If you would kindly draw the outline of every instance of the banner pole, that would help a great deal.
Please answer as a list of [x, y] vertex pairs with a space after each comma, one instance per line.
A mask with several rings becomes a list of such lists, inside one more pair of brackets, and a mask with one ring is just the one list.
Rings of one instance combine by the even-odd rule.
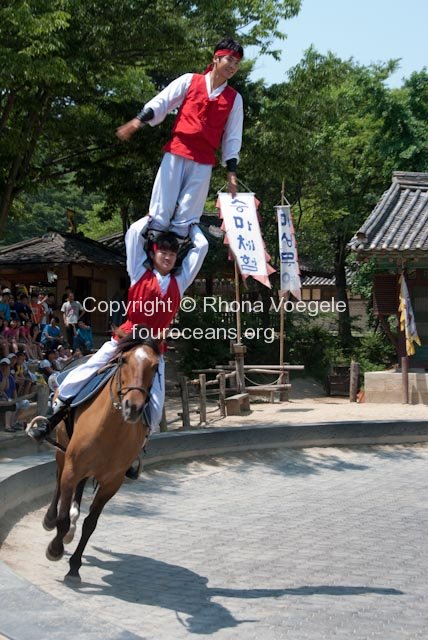
[[[286, 337], [285, 332], [285, 311], [284, 298], [283, 296], [279, 296], [281, 304], [280, 309], [280, 337], [279, 362], [280, 366], [284, 366], [285, 344]], [[288, 383], [288, 373], [283, 372], [281, 371], [279, 378], [279, 384]], [[281, 205], [283, 206], [285, 203], [285, 180], [284, 177], [282, 181], [281, 194]], [[289, 399], [287, 390], [285, 390], [280, 392], [280, 401], [288, 401]]]
[[[285, 311], [284, 306], [283, 297], [281, 297], [282, 303], [280, 307], [280, 360], [279, 364], [282, 366], [284, 363], [285, 339], [286, 339], [285, 332]], [[283, 206], [285, 203], [285, 180], [283, 177], [282, 181], [281, 194], [281, 205]]]
[[234, 260], [235, 278], [235, 298], [237, 305], [237, 313], [236, 317], [237, 331], [237, 344], [242, 344], [242, 337], [241, 320], [240, 297], [239, 273], [237, 264], [236, 259]]
[[237, 313], [236, 317], [237, 331], [237, 342], [233, 346], [233, 352], [235, 356], [235, 360], [237, 389], [239, 393], [245, 393], [245, 379], [244, 358], [246, 351], [246, 347], [242, 343], [241, 313], [240, 304], [240, 296], [239, 273], [236, 258], [234, 262], [235, 272], [235, 297], [237, 304]]

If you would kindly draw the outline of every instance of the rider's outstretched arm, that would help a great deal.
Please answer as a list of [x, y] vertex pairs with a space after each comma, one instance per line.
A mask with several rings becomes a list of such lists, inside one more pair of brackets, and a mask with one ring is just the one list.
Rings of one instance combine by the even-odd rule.
[[181, 295], [183, 295], [184, 291], [189, 287], [197, 275], [202, 265], [208, 251], [209, 243], [200, 229], [198, 225], [191, 225], [189, 236], [193, 244], [194, 245], [184, 259], [181, 267], [181, 271], [176, 277], [177, 282], [180, 290]]

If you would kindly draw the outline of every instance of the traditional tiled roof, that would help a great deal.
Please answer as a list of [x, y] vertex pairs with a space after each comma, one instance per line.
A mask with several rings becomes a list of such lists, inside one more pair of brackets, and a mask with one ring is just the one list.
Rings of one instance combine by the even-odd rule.
[[336, 282], [334, 275], [327, 275], [323, 276], [317, 275], [305, 275], [305, 273], [302, 269], [301, 278], [301, 284], [306, 287], [309, 286], [315, 287], [320, 286], [335, 286]]
[[363, 225], [351, 240], [349, 246], [354, 250], [362, 254], [373, 255], [390, 255], [394, 253], [402, 257], [418, 254], [423, 254], [428, 251], [428, 173], [394, 172], [391, 186], [384, 194]]
[[61, 233], [51, 231], [42, 236], [4, 247], [0, 249], [0, 266], [22, 266], [34, 264], [46, 264], [50, 265], [75, 263], [82, 264], [94, 264], [106, 266], [125, 266], [124, 256], [119, 252], [91, 239], [79, 234]]
[[125, 249], [124, 236], [123, 232], [117, 232], [98, 239], [98, 242], [111, 249], [113, 249], [125, 255], [126, 251]]

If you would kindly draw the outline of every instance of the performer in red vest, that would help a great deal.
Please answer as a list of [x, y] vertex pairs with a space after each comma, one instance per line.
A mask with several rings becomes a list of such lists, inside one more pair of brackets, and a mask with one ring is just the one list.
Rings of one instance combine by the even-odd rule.
[[228, 82], [237, 71], [244, 52], [242, 46], [231, 38], [219, 42], [214, 49], [213, 60], [204, 75], [189, 73], [179, 77], [145, 105], [142, 111], [135, 118], [118, 128], [117, 135], [121, 140], [129, 140], [133, 134], [147, 123], [154, 126], [162, 122], [168, 113], [180, 107], [172, 132], [172, 138], [164, 147], [165, 153], [154, 183], [149, 210], [150, 229], [156, 231], [169, 229], [180, 237], [187, 237], [190, 225], [199, 222], [208, 193], [212, 169], [216, 162], [216, 152], [221, 143], [222, 151], [222, 163], [226, 166], [229, 191], [234, 198], [238, 189], [236, 172], [242, 138], [243, 116], [242, 96], [229, 86]]
[[[144, 235], [148, 227], [150, 217], [146, 216], [131, 225], [125, 237], [127, 260], [127, 268], [131, 283], [128, 295], [128, 306], [127, 319], [119, 328], [121, 333], [132, 333], [134, 326], [143, 325], [148, 329], [148, 337], [161, 338], [175, 316], [184, 292], [193, 281], [199, 271], [208, 249], [208, 242], [198, 226], [192, 225], [190, 232], [190, 239], [193, 245], [183, 261], [176, 275], [170, 274], [175, 266], [179, 244], [175, 235], [169, 232], [160, 234], [150, 252], [153, 268], [146, 267], [148, 257], [146, 252]], [[59, 387], [57, 400], [53, 404], [53, 415], [45, 421], [27, 428], [28, 435], [38, 442], [42, 441], [62, 419], [70, 401], [97, 372], [108, 363], [116, 350], [117, 340], [114, 334], [89, 360], [71, 371]], [[162, 415], [165, 394], [164, 359], [162, 355], [159, 362], [158, 370], [153, 380], [149, 401], [145, 411], [145, 418], [152, 431], [158, 431]]]

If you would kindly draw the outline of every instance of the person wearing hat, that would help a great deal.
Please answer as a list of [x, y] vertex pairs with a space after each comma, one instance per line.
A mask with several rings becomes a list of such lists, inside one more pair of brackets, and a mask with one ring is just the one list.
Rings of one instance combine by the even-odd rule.
[[[7, 402], [11, 402], [17, 399], [17, 393], [15, 381], [13, 376], [11, 373], [11, 360], [6, 357], [0, 360], [0, 401]], [[21, 411], [21, 407], [16, 410], [5, 412], [5, 432], [14, 432], [25, 427], [16, 421]]]
[[[53, 415], [26, 428], [28, 435], [37, 442], [42, 441], [64, 417], [71, 401], [90, 379], [116, 355], [118, 339], [127, 335], [135, 337], [161, 339], [178, 311], [183, 293], [193, 281], [199, 271], [208, 249], [208, 242], [198, 226], [192, 225], [190, 235], [192, 247], [185, 257], [179, 269], [174, 273], [179, 245], [176, 236], [169, 232], [161, 233], [155, 242], [150, 241], [147, 256], [145, 235], [150, 220], [147, 216], [132, 224], [125, 237], [127, 260], [127, 268], [131, 284], [128, 294], [128, 307], [127, 318], [116, 331], [111, 340], [107, 342], [86, 362], [72, 370], [58, 387], [58, 395], [52, 406]], [[150, 391], [150, 398], [145, 410], [145, 422], [154, 431], [158, 430], [162, 415], [165, 393], [164, 359], [162, 355]], [[134, 328], [144, 326], [144, 336], [134, 333]], [[152, 262], [148, 267], [148, 256]]]
[[170, 230], [182, 238], [188, 235], [190, 225], [199, 223], [209, 188], [212, 168], [216, 163], [216, 152], [221, 143], [223, 165], [227, 167], [228, 190], [234, 198], [238, 189], [236, 172], [242, 138], [243, 118], [243, 103], [241, 95], [227, 83], [236, 73], [243, 55], [243, 47], [230, 37], [221, 41], [215, 46], [212, 62], [204, 74], [188, 73], [179, 77], [145, 105], [142, 111], [134, 118], [117, 129], [117, 136], [124, 141], [128, 140], [147, 123], [154, 126], [162, 122], [168, 113], [179, 107], [171, 138], [164, 148], [165, 153], [154, 183], [149, 210], [150, 222], [149, 231]]

